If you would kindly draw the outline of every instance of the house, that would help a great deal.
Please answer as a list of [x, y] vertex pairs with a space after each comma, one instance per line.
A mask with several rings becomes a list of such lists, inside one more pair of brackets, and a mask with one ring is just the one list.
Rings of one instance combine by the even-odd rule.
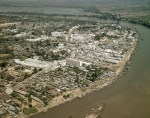
[[4, 102], [7, 103], [8, 103], [12, 101], [12, 99], [9, 99]]
[[33, 72], [32, 71], [31, 67], [27, 66], [24, 67], [24, 72], [29, 73]]
[[52, 90], [47, 91], [48, 94], [55, 95], [58, 93], [55, 89], [50, 89]]
[[7, 112], [5, 112], [1, 110], [0, 111], [0, 116], [5, 114]]
[[14, 67], [10, 67], [9, 66], [8, 71], [13, 72], [11, 71], [15, 71], [15, 68]]
[[18, 89], [14, 89], [13, 91], [23, 95], [29, 94], [25, 91], [19, 90]]
[[0, 100], [5, 101], [6, 101], [12, 98], [11, 96], [4, 92], [1, 94], [0, 95]]
[[13, 89], [9, 87], [7, 87], [7, 90], [6, 88], [5, 92], [10, 95], [13, 91]]
[[4, 106], [0, 104], [0, 108]]
[[42, 105], [43, 103], [43, 101], [42, 101], [38, 98], [32, 95], [31, 94], [31, 98], [36, 101], [41, 103]]

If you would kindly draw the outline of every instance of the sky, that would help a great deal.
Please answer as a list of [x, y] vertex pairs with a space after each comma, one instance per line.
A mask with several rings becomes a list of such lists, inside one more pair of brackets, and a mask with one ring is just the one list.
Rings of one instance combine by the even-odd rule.
[[99, 2], [104, 1], [117, 2], [115, 1], [120, 2], [118, 1], [123, 2], [130, 1], [134, 2], [132, 1], [137, 2], [149, 2], [150, 0], [0, 0], [1, 1], [25, 1], [23, 2], [28, 1], [39, 1], [44, 2], [42, 1], [49, 2], [56, 2], [54, 1], [59, 2], [88, 2], [86, 1], [90, 2], [94, 2], [92, 1], [96, 2], [94, 1]]

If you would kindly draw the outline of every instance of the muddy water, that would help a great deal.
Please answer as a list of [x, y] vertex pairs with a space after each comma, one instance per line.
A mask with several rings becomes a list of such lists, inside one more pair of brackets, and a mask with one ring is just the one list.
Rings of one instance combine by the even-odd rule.
[[122, 23], [120, 24], [136, 28], [141, 36], [144, 38], [144, 41], [140, 40], [138, 44], [140, 47], [131, 59], [131, 63], [130, 65], [132, 69], [124, 74], [123, 76], [118, 79], [118, 81], [113, 84], [109, 87], [106, 87], [102, 89], [89, 94], [88, 94], [81, 99], [74, 99], [73, 101], [65, 103], [56, 107], [50, 109], [45, 113], [41, 113], [31, 117], [32, 118], [80, 118], [84, 118], [87, 113], [89, 113], [90, 109], [96, 107], [99, 103], [104, 102], [106, 102], [106, 107], [103, 113], [102, 117], [105, 118], [150, 118], [150, 29], [147, 28], [139, 25], [135, 25], [127, 23]]

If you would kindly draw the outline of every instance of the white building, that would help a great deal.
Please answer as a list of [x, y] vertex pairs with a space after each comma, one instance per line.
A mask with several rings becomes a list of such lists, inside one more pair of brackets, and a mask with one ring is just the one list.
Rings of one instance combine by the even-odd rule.
[[64, 33], [62, 32], [51, 32], [51, 36], [54, 37], [59, 37], [63, 36]]
[[49, 37], [48, 36], [44, 36], [42, 35], [41, 37], [33, 39], [26, 39], [26, 40], [31, 42], [38, 41], [43, 41], [48, 39]]
[[39, 68], [46, 68], [44, 69], [49, 68], [58, 68], [61, 64], [61, 66], [65, 66], [66, 64], [66, 60], [56, 61], [51, 62], [43, 61], [37, 59], [33, 59], [29, 58], [23, 61], [20, 61], [20, 59], [14, 59], [15, 62], [24, 66], [34, 67]]
[[13, 89], [8, 87], [7, 88], [5, 91], [7, 94], [11, 94], [13, 91]]
[[90, 65], [92, 64], [90, 62], [80, 61], [82, 60], [77, 60], [72, 58], [68, 58], [67, 61], [68, 64], [71, 65], [79, 67], [85, 65], [87, 66]]
[[62, 43], [58, 44], [58, 48], [61, 49], [65, 48], [64, 47], [64, 45], [65, 44]]
[[26, 36], [27, 34], [23, 32], [19, 33], [21, 34], [17, 34], [14, 36], [18, 38]]

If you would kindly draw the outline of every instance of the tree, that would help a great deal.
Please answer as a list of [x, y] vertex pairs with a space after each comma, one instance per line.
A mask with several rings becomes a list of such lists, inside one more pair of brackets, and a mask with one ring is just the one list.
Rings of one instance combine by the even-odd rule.
[[97, 78], [98, 74], [97, 76], [97, 73], [93, 73], [92, 76], [93, 78]]
[[42, 71], [42, 68], [40, 68], [39, 71]]
[[73, 71], [74, 69], [74, 72], [78, 74], [80, 70], [79, 71], [79, 67], [74, 66]]
[[60, 67], [59, 66], [58, 71], [62, 71], [62, 68]]
[[32, 74], [38, 73], [37, 72], [37, 68], [34, 68], [33, 73]]
[[90, 80], [93, 82], [97, 79], [92, 77]]
[[63, 95], [63, 98], [66, 99], [67, 99], [67, 95]]
[[32, 107], [32, 104], [29, 104], [29, 107]]
[[1, 79], [4, 79], [4, 77], [5, 76], [1, 75]]
[[3, 62], [3, 64], [2, 62], [0, 66], [2, 67], [6, 67], [7, 66], [7, 62]]
[[61, 53], [63, 55], [67, 52], [64, 50], [62, 50]]
[[19, 97], [18, 96], [18, 94], [13, 92], [11, 95], [12, 96], [15, 98]]
[[48, 105], [48, 101], [44, 99], [43, 102], [45, 105]]
[[26, 73], [25, 72], [24, 79], [26, 79], [31, 76], [29, 75]]
[[77, 75], [76, 78], [74, 82], [78, 83], [79, 85], [80, 80], [79, 82], [79, 77]]
[[25, 100], [20, 96], [18, 96], [18, 100], [22, 102]]
[[32, 98], [30, 96], [28, 99], [29, 104], [30, 103], [32, 102]]

